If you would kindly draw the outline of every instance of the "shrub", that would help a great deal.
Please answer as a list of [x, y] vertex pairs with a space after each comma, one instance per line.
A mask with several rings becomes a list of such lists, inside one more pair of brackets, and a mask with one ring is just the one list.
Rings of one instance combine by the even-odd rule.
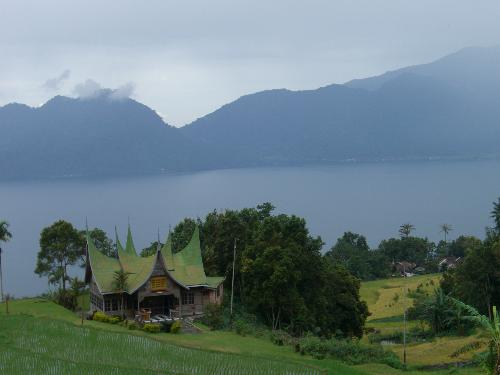
[[130, 322], [128, 325], [128, 329], [130, 330], [134, 330], [138, 329], [138, 324], [135, 322]]
[[181, 321], [177, 320], [171, 325], [170, 329], [170, 333], [176, 334], [180, 332], [182, 327]]
[[294, 345], [297, 341], [297, 339], [296, 339], [286, 332], [281, 330], [276, 330], [271, 333], [270, 338], [271, 342], [272, 342], [277, 345], [281, 346], [286, 345]]
[[113, 317], [109, 317], [108, 322], [109, 323], [113, 324], [117, 324], [121, 322], [122, 320], [121, 318], [116, 316], [111, 316]]
[[375, 345], [361, 344], [357, 339], [335, 339], [323, 340], [315, 336], [307, 336], [299, 340], [298, 344], [298, 348], [301, 354], [308, 354], [318, 359], [322, 359], [326, 357], [337, 359], [352, 365], [356, 365], [364, 363], [380, 363], [388, 365], [395, 368], [400, 368], [401, 364], [398, 357], [393, 352], [386, 350], [380, 345]]
[[143, 329], [145, 332], [154, 333], [159, 333], [160, 331], [160, 325], [156, 323], [146, 323], [145, 325], [144, 323]]
[[170, 332], [172, 325], [173, 325], [173, 321], [162, 321], [161, 323], [160, 321], [161, 330], [162, 332], [166, 332], [166, 333]]
[[236, 333], [242, 336], [246, 336], [248, 334], [252, 333], [253, 331], [252, 327], [248, 322], [241, 318], [239, 318], [234, 321], [233, 326], [234, 329]]
[[204, 307], [204, 314], [201, 321], [208, 326], [213, 330], [215, 330], [223, 328], [224, 324], [223, 309], [221, 305], [217, 304], [209, 304]]
[[107, 323], [110, 321], [110, 317], [103, 312], [99, 311], [96, 311], [93, 316], [93, 320]]

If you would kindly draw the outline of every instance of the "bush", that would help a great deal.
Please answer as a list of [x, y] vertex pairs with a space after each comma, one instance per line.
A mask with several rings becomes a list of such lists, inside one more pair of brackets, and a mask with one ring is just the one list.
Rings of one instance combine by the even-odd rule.
[[208, 326], [213, 330], [215, 330], [223, 328], [224, 324], [223, 309], [221, 305], [217, 304], [207, 304], [204, 308], [204, 314], [201, 320], [204, 324]]
[[181, 329], [182, 329], [182, 325], [180, 321], [178, 320], [177, 320], [171, 325], [170, 329], [170, 333], [171, 333], [175, 334], [180, 333]]
[[130, 322], [128, 325], [128, 329], [131, 330], [135, 330], [139, 328], [138, 324], [135, 322]]
[[236, 333], [242, 336], [245, 336], [253, 332], [252, 325], [248, 323], [248, 322], [241, 318], [239, 318], [234, 321], [233, 326], [234, 329]]
[[159, 333], [160, 331], [160, 325], [156, 323], [145, 323], [143, 327], [143, 331], [151, 333]]
[[173, 321], [162, 321], [161, 323], [160, 321], [161, 331], [162, 332], [166, 332], [166, 333], [170, 332], [171, 328], [173, 324]]
[[401, 368], [401, 364], [398, 357], [393, 352], [386, 350], [380, 345], [373, 345], [361, 344], [357, 339], [335, 339], [323, 340], [315, 336], [307, 336], [298, 341], [298, 348], [301, 354], [308, 354], [318, 359], [322, 359], [326, 357], [337, 359], [352, 365], [356, 365], [364, 363], [380, 363], [388, 365], [395, 368]]
[[93, 320], [102, 322], [106, 323], [117, 324], [121, 322], [122, 320], [123, 319], [119, 316], [111, 316], [107, 315], [103, 312], [99, 311], [96, 311], [93, 315]]
[[96, 311], [93, 316], [93, 320], [102, 322], [109, 323], [110, 319], [110, 317], [103, 312], [99, 311]]
[[276, 330], [271, 332], [270, 338], [271, 342], [272, 342], [276, 345], [280, 346], [287, 345], [295, 345], [296, 342], [297, 344], [297, 339], [296, 339], [286, 332], [281, 330]]

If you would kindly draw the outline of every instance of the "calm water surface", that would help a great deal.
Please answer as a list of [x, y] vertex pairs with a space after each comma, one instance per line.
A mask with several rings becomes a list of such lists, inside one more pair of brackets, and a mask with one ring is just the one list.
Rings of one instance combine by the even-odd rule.
[[65, 219], [84, 229], [86, 216], [91, 227], [98, 226], [112, 234], [116, 225], [124, 241], [128, 219], [133, 230], [136, 247], [140, 249], [156, 239], [158, 225], [163, 235], [182, 218], [202, 216], [214, 209], [251, 207], [268, 200], [277, 207], [277, 211], [305, 217], [313, 235], [321, 235], [328, 248], [345, 231], [350, 230], [365, 234], [372, 246], [376, 246], [381, 239], [397, 235], [398, 226], [405, 221], [415, 224], [417, 235], [426, 236], [433, 240], [441, 239], [438, 225], [445, 222], [453, 226], [452, 237], [462, 233], [483, 236], [484, 228], [492, 223], [489, 217], [493, 202], [500, 194], [500, 161], [473, 162], [447, 162], [356, 164], [322, 167], [266, 168], [214, 171], [191, 174], [104, 180], [87, 179], [34, 182], [0, 182], [0, 217], [9, 220], [14, 239], [5, 246], [4, 267], [6, 290], [16, 296], [34, 295], [47, 290], [47, 281], [33, 274], [41, 229], [59, 219]]

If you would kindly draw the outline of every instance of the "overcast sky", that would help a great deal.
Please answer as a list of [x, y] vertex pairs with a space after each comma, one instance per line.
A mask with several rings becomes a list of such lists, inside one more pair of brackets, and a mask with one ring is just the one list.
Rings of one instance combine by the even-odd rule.
[[169, 124], [180, 126], [190, 122], [245, 94], [272, 88], [309, 89], [382, 73], [399, 67], [430, 61], [467, 46], [500, 45], [500, 0], [466, 0], [303, 0], [242, 1], [238, 0], [182, 0], [110, 1], [0, 0], [0, 105], [15, 101], [37, 106], [57, 94], [72, 96], [84, 95], [96, 87], [120, 88], [119, 95], [128, 95], [158, 111]]

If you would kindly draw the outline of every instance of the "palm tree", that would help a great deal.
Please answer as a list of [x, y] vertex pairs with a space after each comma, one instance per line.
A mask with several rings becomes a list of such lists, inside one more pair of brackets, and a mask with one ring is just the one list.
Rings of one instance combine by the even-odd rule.
[[113, 284], [114, 290], [119, 293], [120, 293], [121, 297], [121, 303], [120, 307], [122, 318], [124, 318], [124, 312], [123, 308], [124, 306], [124, 294], [127, 289], [128, 289], [128, 279], [131, 274], [131, 273], [122, 269], [119, 271], [115, 271], [113, 275], [113, 280], [114, 278]]
[[[12, 234], [10, 233], [8, 229], [9, 225], [7, 221], [0, 221], [0, 243], [3, 242], [7, 242], [12, 238]], [[4, 300], [3, 286], [2, 267], [2, 262], [1, 258], [2, 254], [2, 249], [0, 245], [0, 293], [2, 303]]]
[[[470, 321], [482, 328], [488, 339], [491, 352], [490, 352], [493, 356], [490, 370], [492, 375], [500, 375], [500, 318], [496, 306], [493, 306], [492, 317], [491, 319], [479, 313], [475, 308], [453, 298], [452, 299], [456, 306], [462, 309], [470, 315], [464, 317], [462, 319]], [[476, 349], [483, 345], [481, 342], [472, 342], [457, 351], [458, 354], [464, 353], [468, 351]]]
[[85, 287], [85, 282], [81, 280], [77, 277], [72, 277], [74, 278], [70, 278], [70, 292], [73, 300], [71, 304], [74, 311], [78, 308], [79, 301], [79, 298], [82, 294], [82, 292]]
[[405, 223], [401, 225], [399, 229], [399, 234], [404, 238], [408, 238], [412, 231], [415, 230], [415, 226], [410, 223]]
[[446, 244], [447, 240], [447, 236], [453, 229], [451, 225], [445, 223], [440, 225], [440, 232], [444, 233], [444, 241]]
[[491, 216], [494, 220], [495, 224], [495, 228], [496, 232], [500, 234], [500, 198], [498, 198], [497, 202], [493, 202], [493, 206], [494, 206], [493, 210], [491, 212]]

